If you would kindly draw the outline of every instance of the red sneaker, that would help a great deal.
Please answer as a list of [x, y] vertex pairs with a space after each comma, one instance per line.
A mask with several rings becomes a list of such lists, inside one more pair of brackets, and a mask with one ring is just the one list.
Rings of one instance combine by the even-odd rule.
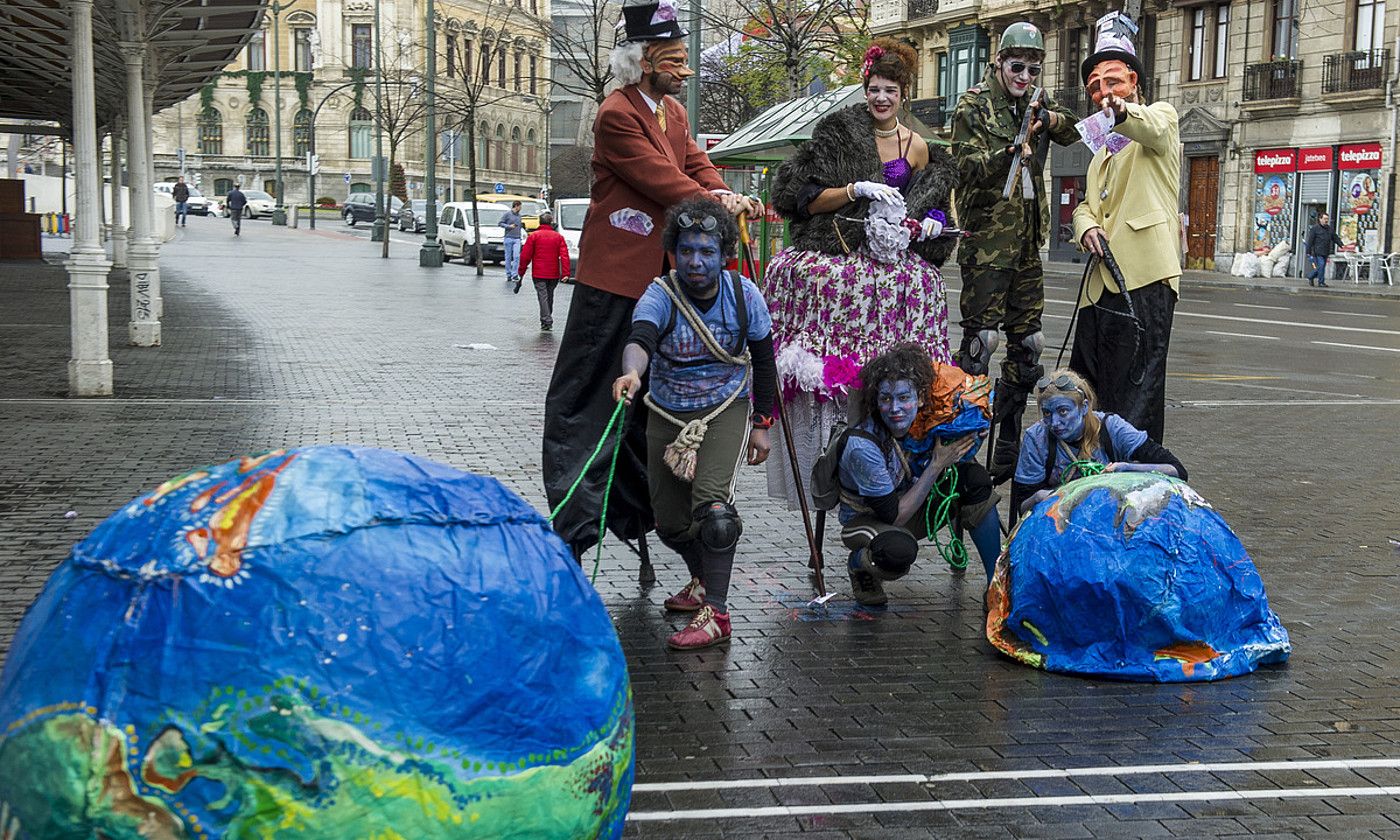
[[667, 646], [677, 650], [694, 650], [729, 642], [731, 635], [731, 625], [729, 613], [718, 613], [711, 605], [706, 604], [699, 610], [686, 627], [669, 637]]
[[705, 589], [699, 578], [692, 578], [679, 592], [665, 600], [664, 607], [668, 610], [683, 612], [694, 612], [700, 610], [704, 604]]

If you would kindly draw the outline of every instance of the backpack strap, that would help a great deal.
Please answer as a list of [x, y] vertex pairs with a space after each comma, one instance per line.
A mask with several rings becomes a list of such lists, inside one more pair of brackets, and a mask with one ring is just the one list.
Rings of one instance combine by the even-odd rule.
[[1115, 451], [1111, 434], [1110, 434], [1106, 420], [1108, 415], [1105, 415], [1105, 422], [1101, 424], [1099, 435], [1099, 445], [1104, 454], [1106, 459], [1106, 463], [1112, 463], [1119, 460]]

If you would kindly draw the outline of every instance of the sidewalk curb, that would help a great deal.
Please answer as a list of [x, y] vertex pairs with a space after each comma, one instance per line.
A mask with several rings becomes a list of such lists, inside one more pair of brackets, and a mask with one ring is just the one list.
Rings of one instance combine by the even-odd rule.
[[[1400, 290], [1386, 292], [1363, 285], [1356, 287], [1330, 285], [1322, 289], [1310, 286], [1296, 286], [1256, 282], [1252, 279], [1222, 274], [1217, 277], [1183, 276], [1180, 284], [1182, 289], [1195, 285], [1201, 285], [1250, 290], [1272, 291], [1290, 294], [1311, 294], [1330, 297], [1354, 297], [1366, 299], [1387, 300], [1400, 299]], [[1044, 273], [1076, 278], [1082, 276], [1083, 268], [1066, 268], [1058, 264], [1046, 263], [1044, 267]], [[1380, 288], [1397, 288], [1393, 286], [1381, 286]]]

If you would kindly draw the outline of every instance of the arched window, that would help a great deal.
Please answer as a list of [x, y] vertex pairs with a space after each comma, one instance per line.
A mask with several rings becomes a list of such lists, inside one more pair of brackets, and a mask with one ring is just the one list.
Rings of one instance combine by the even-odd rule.
[[222, 118], [220, 112], [212, 107], [207, 107], [200, 113], [198, 121], [200, 155], [223, 155]]
[[511, 171], [520, 171], [521, 147], [521, 131], [519, 127], [513, 127], [511, 131]]
[[537, 173], [537, 134], [535, 129], [530, 129], [527, 136], [526, 145], [526, 171], [530, 173]]
[[311, 128], [312, 114], [310, 110], [303, 109], [297, 112], [293, 122], [294, 154], [302, 159], [311, 149]]
[[270, 144], [269, 120], [266, 111], [260, 108], [254, 108], [248, 115], [246, 125], [247, 147], [247, 154], [251, 156], [267, 156], [271, 155]]
[[497, 56], [497, 84], [502, 88], [506, 87], [506, 65], [507, 51], [504, 46], [499, 46]]
[[464, 81], [469, 83], [473, 66], [473, 42], [469, 39], [465, 39], [463, 45], [463, 51], [461, 65], [461, 74]]
[[514, 90], [518, 92], [523, 91], [523, 54], [517, 50], [514, 55]]
[[494, 158], [498, 169], [503, 168], [506, 160], [506, 134], [504, 124], [498, 124], [495, 130], [495, 141]]
[[529, 59], [529, 78], [528, 83], [529, 91], [532, 95], [537, 93], [538, 60], [537, 56], [532, 54]]
[[359, 107], [352, 112], [349, 125], [349, 157], [356, 159], [367, 159], [371, 157], [373, 125], [373, 115], [369, 110], [363, 107]]
[[490, 84], [491, 80], [490, 74], [491, 56], [490, 40], [484, 39], [481, 46], [480, 71], [480, 76], [483, 84]]
[[457, 52], [455, 35], [449, 33], [447, 37], [446, 72], [448, 77], [452, 77], [456, 75]]
[[478, 156], [479, 159], [478, 164], [481, 168], [490, 168], [490, 129], [488, 123], [482, 122], [478, 128], [477, 134]]
[[266, 71], [265, 31], [255, 31], [251, 36], [248, 43], [246, 55], [246, 69], [251, 72], [262, 72]]

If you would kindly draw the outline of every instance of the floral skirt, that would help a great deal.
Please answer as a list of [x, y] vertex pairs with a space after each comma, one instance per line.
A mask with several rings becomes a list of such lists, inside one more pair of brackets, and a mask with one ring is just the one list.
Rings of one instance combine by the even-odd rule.
[[948, 337], [948, 314], [942, 276], [937, 269], [915, 254], [905, 252], [895, 263], [879, 263], [862, 252], [841, 256], [788, 248], [775, 256], [767, 268], [762, 288], [772, 317], [780, 387], [792, 427], [798, 465], [795, 474], [779, 429], [775, 429], [773, 452], [767, 468], [769, 496], [786, 500], [790, 509], [798, 509], [796, 474], [806, 487], [813, 462], [825, 447], [833, 424], [846, 415], [847, 396], [859, 385], [858, 373], [865, 363], [898, 342], [913, 341], [925, 347], [936, 361], [951, 362]]

